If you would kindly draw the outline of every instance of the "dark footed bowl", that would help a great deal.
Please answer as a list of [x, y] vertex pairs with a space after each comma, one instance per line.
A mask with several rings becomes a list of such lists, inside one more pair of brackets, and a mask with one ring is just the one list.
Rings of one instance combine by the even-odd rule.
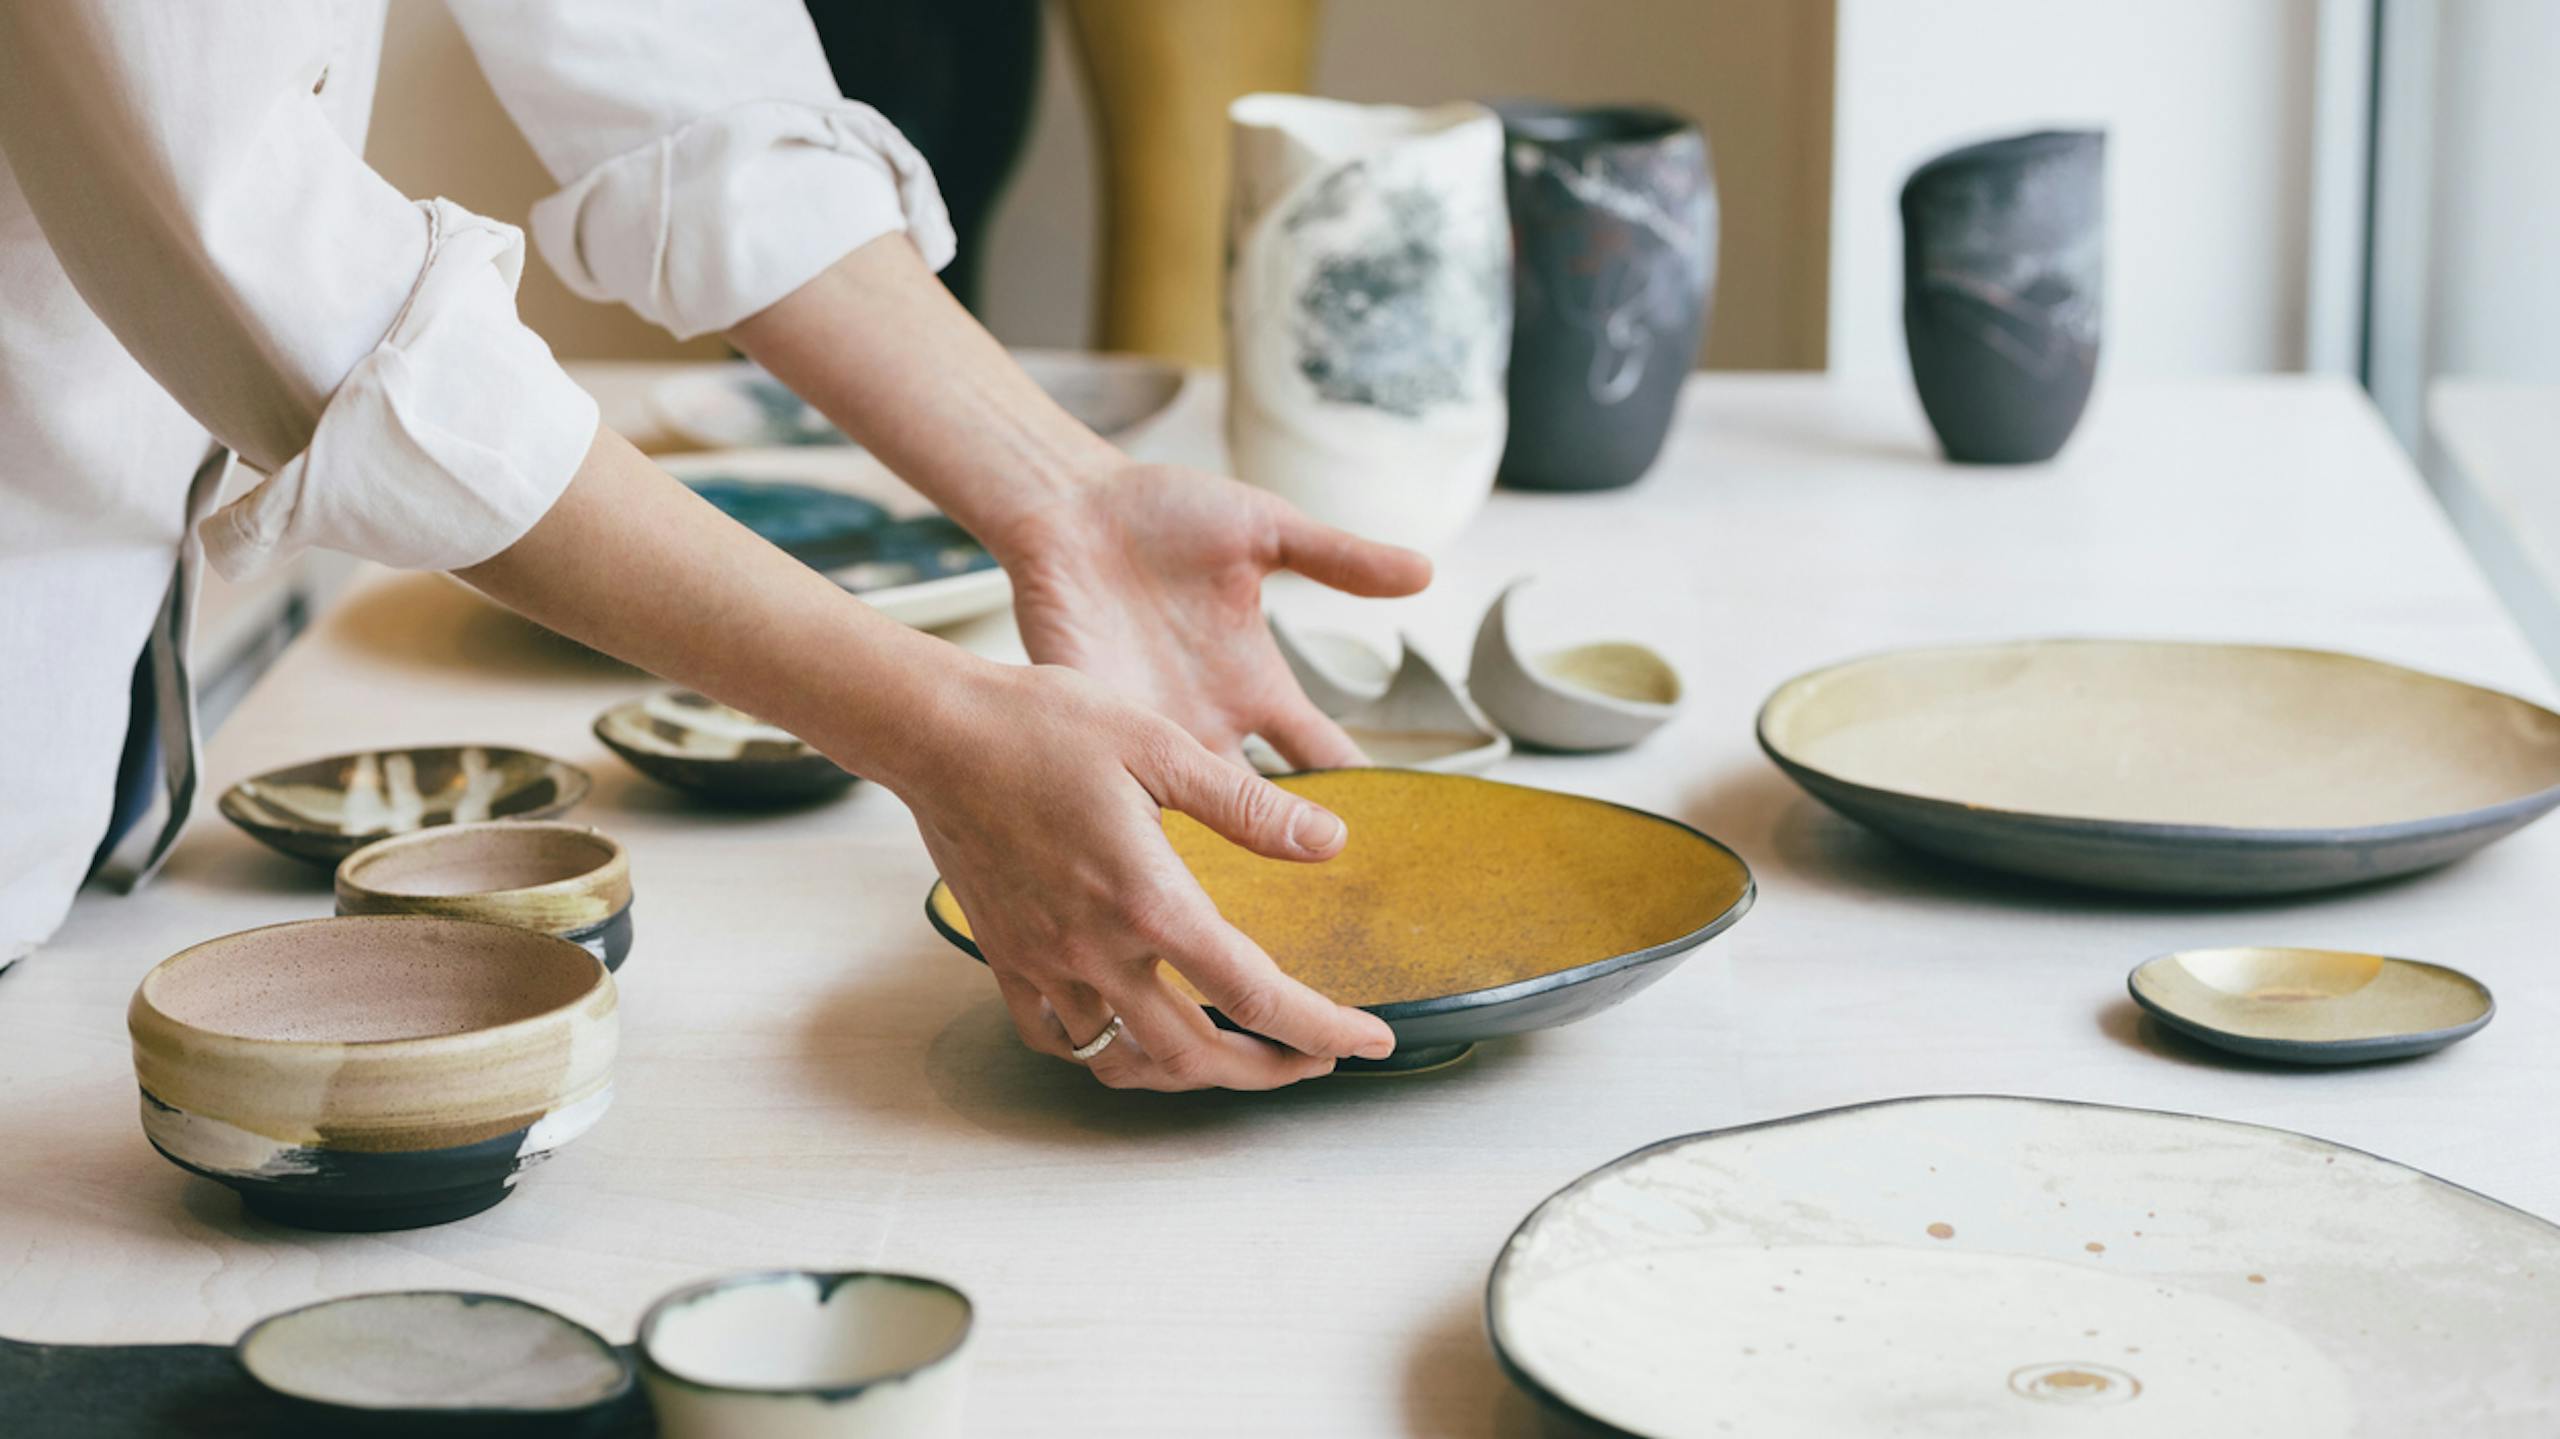
[[609, 1105], [617, 1028], [615, 981], [592, 954], [555, 936], [474, 921], [415, 915], [366, 915], [280, 924], [204, 942], [161, 963], [139, 985], [127, 1014], [146, 1136], [174, 1164], [238, 1190], [251, 1212], [285, 1225], [328, 1230], [385, 1230], [441, 1223], [484, 1210], [511, 1193], [518, 1175], [588, 1129]]
[[1905, 331], [1915, 388], [1948, 458], [1961, 463], [2029, 464], [2051, 458], [2073, 432], [2091, 394], [2099, 352], [2103, 268], [2104, 134], [2096, 131], [2047, 131], [1967, 146], [1920, 166], [1900, 197], [1905, 234]]
[[672, 691], [617, 705], [598, 716], [593, 727], [598, 739], [641, 773], [658, 782], [716, 802], [747, 806], [779, 805], [817, 800], [845, 792], [858, 778], [802, 740], [732, 708], [687, 691]]
[[1508, 378], [1509, 430], [1498, 479], [1508, 487], [1591, 491], [1630, 485], [1651, 467], [1660, 450], [1707, 325], [1716, 274], [1716, 196], [1708, 147], [1696, 125], [1668, 110], [1628, 106], [1573, 107], [1526, 101], [1495, 103], [1505, 131], [1507, 192], [1515, 246], [1515, 310]]
[[[1456, 1058], [1476, 1041], [1569, 1023], [1611, 1008], [1667, 974], [1682, 958], [1743, 918], [1755, 893], [1747, 865], [1724, 845], [1676, 821], [1606, 802], [1458, 775], [1364, 768], [1295, 774], [1274, 781], [1341, 815], [1352, 835], [1344, 852], [1321, 865], [1291, 864], [1252, 856], [1183, 816], [1167, 815], [1167, 835], [1225, 917], [1262, 946], [1283, 969], [1328, 996], [1377, 1014], [1395, 1032], [1398, 1051], [1388, 1061], [1343, 1061], [1339, 1071], [1423, 1069]], [[955, 896], [937, 883], [926, 906], [933, 926], [962, 951], [983, 959]]]

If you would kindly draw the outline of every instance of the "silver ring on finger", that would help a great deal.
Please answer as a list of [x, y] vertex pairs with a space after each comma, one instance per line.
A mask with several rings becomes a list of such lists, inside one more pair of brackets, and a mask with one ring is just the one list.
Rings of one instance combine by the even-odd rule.
[[1081, 1063], [1089, 1062], [1104, 1052], [1125, 1031], [1125, 1022], [1116, 1012], [1097, 1036], [1087, 1043], [1074, 1046], [1071, 1050], [1072, 1058]]

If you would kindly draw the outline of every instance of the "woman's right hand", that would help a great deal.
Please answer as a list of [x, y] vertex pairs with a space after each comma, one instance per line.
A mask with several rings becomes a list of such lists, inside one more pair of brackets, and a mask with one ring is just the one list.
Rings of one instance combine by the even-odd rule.
[[[1338, 816], [1214, 755], [1172, 721], [1114, 697], [1091, 679], [1058, 666], [1011, 667], [970, 661], [939, 698], [936, 735], [919, 765], [882, 779], [910, 805], [928, 850], [965, 913], [1024, 1043], [1065, 1059], [1120, 1017], [1125, 1032], [1088, 1062], [1097, 1079], [1117, 1089], [1269, 1089], [1329, 1072], [1340, 1057], [1385, 1058], [1393, 1035], [1378, 1017], [1333, 1002], [1288, 975], [1220, 914], [1164, 838], [1162, 811], [1180, 811], [1241, 846], [1275, 859], [1318, 863], [1341, 851], [1348, 833]], [[1159, 963], [1175, 969], [1245, 1034], [1219, 1028], [1159, 972]]]

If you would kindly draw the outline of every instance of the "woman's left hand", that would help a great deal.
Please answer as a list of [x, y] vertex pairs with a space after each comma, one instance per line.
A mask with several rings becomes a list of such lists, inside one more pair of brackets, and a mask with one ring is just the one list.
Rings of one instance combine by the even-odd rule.
[[1276, 496], [1233, 480], [1173, 466], [1128, 462], [1084, 481], [1028, 515], [991, 544], [1011, 578], [1020, 633], [1032, 661], [1069, 666], [1172, 719], [1212, 750], [1241, 762], [1243, 737], [1257, 733], [1295, 767], [1322, 768], [1363, 763], [1357, 746], [1303, 694], [1267, 630], [1261, 604], [1262, 580], [1283, 568], [1353, 595], [1383, 597], [1414, 593], [1429, 583], [1431, 563], [1418, 552], [1369, 541], [1311, 520]]

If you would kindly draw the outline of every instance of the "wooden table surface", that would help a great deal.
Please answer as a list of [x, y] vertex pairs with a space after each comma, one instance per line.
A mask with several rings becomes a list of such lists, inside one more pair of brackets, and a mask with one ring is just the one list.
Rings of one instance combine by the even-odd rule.
[[[1676, 658], [1693, 696], [1677, 721], [1632, 753], [1511, 759], [1497, 775], [1661, 810], [1730, 841], [1758, 871], [1757, 911], [1634, 1002], [1577, 1026], [1484, 1046], [1468, 1063], [1426, 1077], [1336, 1080], [1270, 1096], [1116, 1094], [1016, 1045], [986, 974], [933, 936], [920, 910], [932, 872], [897, 800], [871, 787], [820, 809], [761, 818], [696, 811], [622, 767], [587, 732], [592, 714], [652, 682], [533, 630], [435, 576], [368, 575], [290, 651], [215, 740], [206, 765], [215, 788], [271, 765], [364, 745], [471, 740], [526, 744], [591, 767], [598, 785], [579, 815], [629, 844], [638, 893], [615, 1108], [496, 1210], [447, 1227], [378, 1236], [315, 1236], [245, 1220], [233, 1195], [160, 1161], [140, 1135], [122, 1015], [137, 978], [167, 953], [220, 932], [329, 911], [326, 879], [238, 835], [206, 806], [161, 881], [138, 897], [84, 896], [56, 942], [0, 980], [0, 1334], [53, 1341], [227, 1340], [259, 1315], [326, 1296], [388, 1287], [455, 1286], [524, 1294], [620, 1338], [653, 1295], [707, 1272], [746, 1266], [889, 1266], [949, 1277], [978, 1300], [972, 1431], [1145, 1435], [1519, 1432], [1529, 1421], [1482, 1337], [1483, 1277], [1510, 1228], [1551, 1189], [1661, 1137], [1887, 1096], [1981, 1091], [2078, 1098], [2280, 1124], [2408, 1162], [2535, 1211], [2560, 1215], [2560, 966], [2551, 952], [2560, 824], [2542, 825], [2442, 873], [2332, 897], [2263, 904], [2160, 903], [2062, 893], [1910, 857], [1798, 794], [1754, 749], [1753, 711], [1777, 683], [1808, 666], [1895, 645], [2033, 635], [2113, 634], [2270, 640], [2347, 648], [2548, 699], [2552, 689], [2375, 414], [2346, 384], [2301, 378], [2109, 386], [2059, 464], [2016, 472], [1943, 468], [1905, 392], [1801, 376], [1697, 379], [1663, 463], [1635, 490], [1591, 497], [1497, 494], [1419, 599], [1367, 604], [1283, 586], [1274, 601], [1303, 620], [1386, 636], [1398, 627], [1460, 669], [1481, 610], [1514, 574], [1545, 577], [1520, 619], [1531, 642], [1607, 633], [1646, 639]], [[2221, 1060], [2155, 1032], [2123, 994], [2129, 965], [2172, 947], [2256, 941], [2370, 948], [2459, 964], [2496, 989], [2501, 1017], [2477, 1039], [2430, 1059], [2344, 1072], [2291, 1072]], [[1219, 395], [1202, 379], [1141, 452], [1215, 464]], [[957, 636], [992, 653], [1019, 653], [1001, 618]]]

